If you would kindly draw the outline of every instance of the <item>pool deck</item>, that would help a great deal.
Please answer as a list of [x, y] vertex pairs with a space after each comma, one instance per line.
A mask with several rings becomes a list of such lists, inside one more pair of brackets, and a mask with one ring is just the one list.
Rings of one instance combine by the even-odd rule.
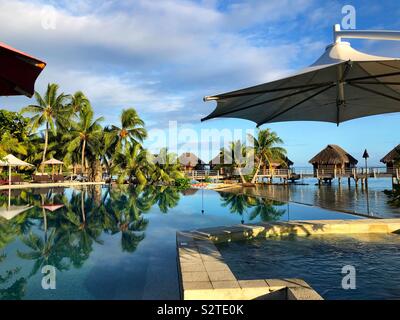
[[26, 183], [20, 184], [6, 185], [2, 185], [0, 186], [0, 190], [17, 189], [41, 188], [62, 187], [84, 186], [91, 185], [104, 185], [105, 183], [104, 181], [100, 182], [75, 182], [63, 181], [65, 182], [53, 183]]
[[360, 219], [358, 220], [311, 220], [284, 222], [260, 223], [218, 227], [177, 232], [178, 263], [181, 297], [186, 300], [228, 300], [232, 299], [243, 300], [252, 299], [305, 300], [322, 300], [321, 296], [304, 281], [300, 279], [275, 279], [237, 280], [214, 243], [228, 242], [260, 238], [287, 236], [303, 236], [333, 234], [357, 234], [400, 233], [400, 219]]

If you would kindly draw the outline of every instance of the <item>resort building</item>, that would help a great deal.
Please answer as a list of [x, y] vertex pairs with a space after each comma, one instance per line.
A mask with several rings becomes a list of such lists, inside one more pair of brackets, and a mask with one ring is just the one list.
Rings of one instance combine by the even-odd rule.
[[400, 168], [400, 144], [399, 144], [381, 159], [380, 161], [386, 165], [387, 171], [389, 173], [393, 173], [395, 168]]
[[321, 180], [331, 180], [339, 175], [342, 176], [351, 175], [352, 170], [355, 169], [358, 162], [356, 159], [338, 145], [330, 144], [316, 155], [309, 161], [313, 166], [314, 172], [314, 176]]
[[212, 170], [218, 170], [220, 175], [224, 175], [228, 176], [232, 175], [232, 157], [230, 153], [231, 152], [220, 151], [218, 155], [216, 155], [209, 163], [211, 171]]
[[199, 158], [194, 154], [190, 152], [184, 152], [179, 156], [178, 161], [180, 164], [182, 169], [186, 172], [190, 172], [194, 170], [204, 170], [205, 168], [206, 163]]

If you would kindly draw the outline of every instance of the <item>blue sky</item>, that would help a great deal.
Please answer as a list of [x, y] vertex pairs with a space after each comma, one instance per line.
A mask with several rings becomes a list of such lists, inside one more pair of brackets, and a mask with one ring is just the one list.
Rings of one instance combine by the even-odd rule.
[[[48, 65], [37, 82], [36, 90], [42, 92], [49, 81], [59, 83], [63, 91], [69, 93], [80, 89], [87, 94], [98, 116], [104, 116], [107, 123], [116, 123], [122, 108], [135, 107], [144, 119], [151, 133], [156, 129], [163, 130], [168, 127], [168, 121], [178, 121], [178, 144], [195, 145], [191, 137], [186, 137], [182, 129], [195, 129], [199, 134], [201, 129], [254, 129], [254, 124], [248, 121], [224, 119], [200, 123], [200, 119], [213, 110], [214, 103], [204, 103], [201, 97], [273, 80], [315, 62], [332, 39], [332, 25], [341, 22], [343, 5], [350, 4], [356, 8], [356, 29], [400, 29], [400, 6], [397, 1], [335, 1], [289, 0], [273, 1], [161, 0], [157, 1], [141, 0], [110, 0], [44, 1], [0, 0], [0, 40], [46, 61]], [[368, 148], [373, 166], [379, 164], [379, 159], [400, 142], [398, 126], [400, 113], [354, 120], [340, 125], [312, 122], [281, 123], [267, 125], [282, 137], [290, 157], [297, 166], [305, 166], [310, 158], [328, 143], [339, 144], [360, 160], [363, 150]], [[352, 46], [367, 53], [400, 57], [400, 42], [351, 41]], [[25, 97], [0, 98], [0, 107], [15, 110], [32, 102]], [[151, 148], [158, 148], [151, 135], [147, 145]], [[217, 151], [214, 147], [210, 152], [210, 156]]]

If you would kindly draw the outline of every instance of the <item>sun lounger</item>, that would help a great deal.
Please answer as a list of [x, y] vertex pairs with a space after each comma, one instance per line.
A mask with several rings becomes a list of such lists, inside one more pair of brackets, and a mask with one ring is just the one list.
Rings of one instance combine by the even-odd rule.
[[20, 184], [24, 182], [21, 176], [11, 176], [11, 183], [14, 184]]
[[56, 174], [58, 175], [54, 175], [53, 178], [53, 182], [64, 182], [64, 176], [60, 174]]
[[51, 177], [47, 175], [33, 175], [32, 178], [33, 178], [33, 182], [36, 183], [51, 183], [52, 181]]

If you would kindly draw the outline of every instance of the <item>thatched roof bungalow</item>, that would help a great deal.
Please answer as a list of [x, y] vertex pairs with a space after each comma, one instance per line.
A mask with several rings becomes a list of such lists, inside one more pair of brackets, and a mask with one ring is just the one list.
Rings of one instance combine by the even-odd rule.
[[400, 166], [400, 144], [399, 144], [381, 159], [380, 161], [386, 165], [388, 169], [399, 168]]
[[190, 152], [184, 152], [178, 157], [178, 161], [183, 169], [186, 171], [197, 170], [202, 170], [205, 164], [205, 162], [203, 161], [194, 154]]
[[355, 168], [358, 162], [355, 158], [339, 146], [337, 145], [330, 144], [316, 155], [308, 162], [314, 166], [314, 173], [316, 170], [335, 171], [333, 170], [340, 171], [345, 171], [346, 169], [350, 169]]

